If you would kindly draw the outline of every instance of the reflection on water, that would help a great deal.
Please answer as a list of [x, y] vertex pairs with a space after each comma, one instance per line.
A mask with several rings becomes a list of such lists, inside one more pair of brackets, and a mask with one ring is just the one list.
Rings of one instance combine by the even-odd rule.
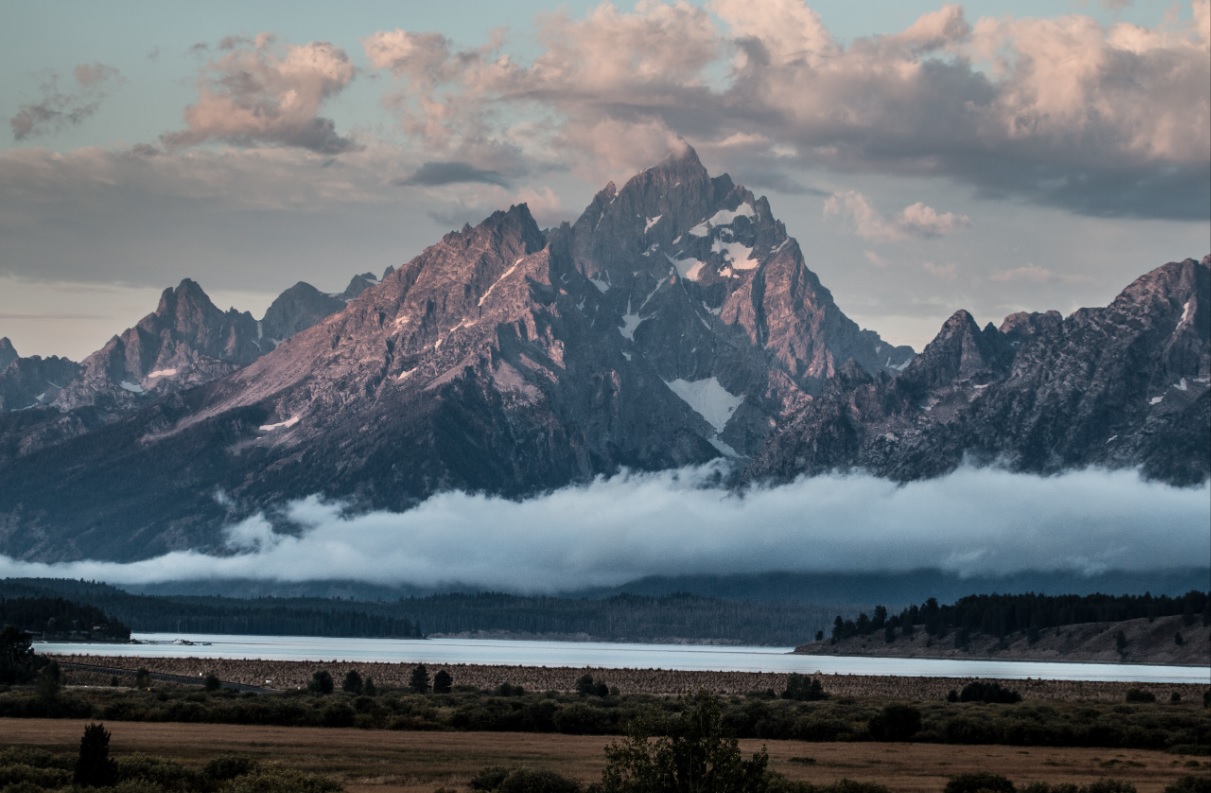
[[189, 634], [133, 634], [139, 644], [61, 643], [34, 643], [38, 651], [69, 655], [99, 655], [145, 657], [187, 657], [300, 661], [340, 661], [465, 664], [567, 667], [660, 669], [690, 671], [783, 672], [867, 675], [1152, 682], [1157, 683], [1211, 683], [1209, 668], [1104, 664], [845, 657], [793, 655], [790, 648], [459, 639], [361, 639], [310, 637]]

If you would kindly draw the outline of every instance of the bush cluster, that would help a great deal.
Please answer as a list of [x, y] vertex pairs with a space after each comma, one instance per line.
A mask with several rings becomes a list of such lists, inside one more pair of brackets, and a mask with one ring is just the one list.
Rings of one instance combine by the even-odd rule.
[[[418, 694], [400, 688], [375, 690], [363, 679], [361, 695], [350, 680], [339, 686], [327, 675], [315, 690], [258, 695], [182, 688], [123, 689], [119, 688], [65, 689], [48, 696], [33, 685], [0, 691], [0, 717], [74, 718], [83, 720], [169, 722], [419, 730], [450, 730], [623, 735], [628, 724], [640, 719], [659, 724], [683, 710], [686, 700], [641, 694], [599, 694], [595, 679], [589, 692], [528, 692], [507, 683], [489, 691], [431, 686], [430, 693]], [[774, 694], [727, 697], [721, 700], [721, 717], [728, 730], [740, 738], [816, 741], [904, 741], [958, 744], [1040, 745], [1168, 750], [1186, 754], [1204, 752], [1211, 743], [1211, 724], [1199, 702], [1079, 703], [1021, 702], [1013, 705], [989, 704], [1012, 699], [1013, 692], [994, 683], [964, 690], [969, 702], [859, 700], [829, 696], [805, 677], [779, 697]], [[333, 693], [322, 693], [332, 681]]]
[[0, 791], [7, 793], [68, 793], [86, 790], [102, 793], [160, 793], [165, 790], [186, 793], [340, 793], [342, 786], [329, 777], [279, 768], [265, 767], [246, 757], [222, 756], [212, 760], [199, 770], [159, 757], [137, 753], [116, 758], [108, 757], [109, 732], [100, 724], [91, 724], [86, 728], [78, 755], [56, 754], [45, 750], [14, 746], [0, 751]]

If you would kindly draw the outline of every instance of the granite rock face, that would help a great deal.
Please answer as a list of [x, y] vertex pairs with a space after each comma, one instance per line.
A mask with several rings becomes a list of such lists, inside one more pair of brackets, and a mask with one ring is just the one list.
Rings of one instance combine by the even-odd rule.
[[[324, 293], [305, 282], [299, 282], [279, 295], [268, 308], [260, 324], [260, 337], [270, 339], [274, 346], [298, 332], [310, 327], [326, 317], [344, 308], [347, 301], [341, 297]], [[359, 286], [363, 283], [358, 277], [353, 280]], [[351, 284], [351, 289], [357, 288]]]
[[55, 356], [44, 358], [39, 356], [21, 357], [7, 336], [0, 339], [0, 412], [31, 409], [50, 403], [56, 397], [63, 384], [71, 380], [77, 373], [79, 366], [68, 359]]
[[769, 442], [747, 473], [748, 478], [786, 478], [841, 468], [860, 468], [901, 481], [936, 476], [954, 469], [964, 460], [1005, 465], [1014, 470], [1047, 473], [1091, 466], [1140, 468], [1144, 475], [1174, 484], [1196, 484], [1211, 475], [1211, 257], [1166, 264], [1134, 281], [1106, 308], [1084, 308], [1063, 319], [1056, 313], [1011, 315], [999, 326], [980, 329], [966, 312], [958, 312], [947, 321], [934, 341], [896, 378], [858, 374], [835, 381], [821, 399], [804, 410]]
[[91, 405], [117, 410], [140, 406], [151, 392], [165, 393], [210, 381], [248, 364], [263, 352], [257, 323], [249, 312], [220, 311], [196, 282], [186, 278], [177, 287], [165, 290], [155, 311], [84, 359], [78, 376], [64, 387], [55, 400], [55, 406], [65, 410]]

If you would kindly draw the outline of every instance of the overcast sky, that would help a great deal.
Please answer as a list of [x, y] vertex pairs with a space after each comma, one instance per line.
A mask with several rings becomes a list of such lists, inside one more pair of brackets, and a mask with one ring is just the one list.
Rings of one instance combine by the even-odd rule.
[[659, 160], [678, 136], [695, 146], [707, 167], [765, 195], [845, 312], [892, 341], [921, 347], [955, 309], [968, 308], [982, 324], [1013, 312], [1105, 304], [1132, 279], [1164, 262], [1211, 253], [1211, 4], [1101, 0], [966, 3], [725, 0], [686, 2], [357, 2], [346, 7], [296, 2], [79, 2], [6, 3], [0, 36], [0, 295], [0, 330], [22, 354], [84, 356], [154, 308], [160, 290], [191, 276], [220, 304], [262, 313], [274, 295], [301, 279], [336, 292], [354, 275], [407, 261], [451, 228], [524, 200], [544, 225], [575, 218], [597, 190]]

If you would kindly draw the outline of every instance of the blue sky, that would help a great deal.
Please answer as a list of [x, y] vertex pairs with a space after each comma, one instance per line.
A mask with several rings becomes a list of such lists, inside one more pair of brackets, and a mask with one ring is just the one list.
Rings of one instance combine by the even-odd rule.
[[1211, 11], [1206, 3], [1077, 2], [867, 3], [717, 0], [711, 3], [358, 3], [342, 9], [306, 3], [8, 3], [0, 41], [0, 212], [0, 331], [24, 354], [84, 356], [153, 309], [159, 292], [186, 277], [196, 278], [218, 303], [262, 313], [274, 295], [300, 279], [336, 292], [354, 275], [406, 261], [449, 229], [524, 200], [544, 224], [573, 219], [608, 179], [620, 180], [660, 158], [675, 136], [694, 144], [707, 167], [766, 195], [842, 308], [864, 326], [919, 349], [955, 309], [998, 324], [1010, 312], [1104, 304], [1133, 278], [1166, 261], [1211, 253]]

